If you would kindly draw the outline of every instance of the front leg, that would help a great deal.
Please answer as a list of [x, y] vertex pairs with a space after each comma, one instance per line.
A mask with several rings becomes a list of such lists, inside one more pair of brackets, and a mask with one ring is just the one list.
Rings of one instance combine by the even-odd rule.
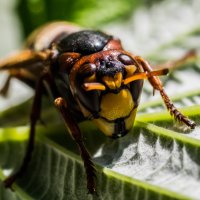
[[[192, 129], [194, 129], [196, 125], [194, 121], [191, 120], [180, 112], [174, 105], [171, 101], [167, 94], [166, 93], [164, 89], [160, 79], [158, 77], [154, 76], [150, 76], [148, 79], [154, 89], [159, 91], [162, 98], [167, 108], [172, 116], [174, 116], [175, 119], [186, 124], [186, 125]], [[142, 58], [138, 56], [135, 56], [134, 58], [139, 65], [143, 68], [145, 72], [152, 72], [153, 70], [147, 61], [146, 61]]]
[[66, 126], [68, 130], [69, 130], [72, 137], [78, 145], [82, 160], [83, 160], [85, 169], [86, 170], [87, 180], [87, 186], [89, 193], [94, 194], [96, 191], [95, 179], [96, 177], [95, 173], [96, 171], [94, 167], [94, 165], [88, 152], [83, 142], [83, 140], [81, 132], [77, 124], [73, 118], [71, 116], [67, 107], [67, 103], [66, 102], [62, 97], [59, 97], [55, 99], [55, 105], [58, 109], [62, 115], [63, 118]]

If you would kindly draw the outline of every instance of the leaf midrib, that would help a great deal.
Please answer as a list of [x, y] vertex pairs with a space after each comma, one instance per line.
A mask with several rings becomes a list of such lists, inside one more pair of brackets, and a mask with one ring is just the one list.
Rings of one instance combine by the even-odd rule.
[[[130, 183], [151, 191], [160, 193], [174, 198], [185, 199], [191, 199], [188, 197], [180, 194], [164, 188], [155, 185], [126, 176], [113, 171], [113, 170], [106, 168], [102, 168], [102, 166], [98, 165], [96, 165], [99, 172], [102, 171], [106, 176], [110, 176], [116, 178], [116, 177], [120, 180], [125, 182]], [[185, 136], [182, 134], [159, 127], [155, 125], [143, 122], [137, 120], [134, 126], [143, 128], [153, 132], [154, 134], [172, 138], [176, 140], [180, 141], [186, 144], [190, 144], [194, 146], [200, 147], [200, 140], [198, 140]], [[38, 134], [37, 140], [42, 141], [42, 142], [51, 146], [59, 151], [59, 153], [62, 153], [71, 158], [82, 164], [82, 162], [79, 156], [71, 151], [68, 150], [56, 143], [51, 140], [42, 134]], [[30, 198], [18, 185], [14, 184], [14, 188], [18, 194], [18, 195], [22, 197], [26, 197], [26, 199], [31, 200], [31, 196]], [[23, 127], [24, 131], [24, 134], [28, 134], [29, 128], [29, 127], [25, 126], [27, 127]], [[0, 179], [2, 180], [6, 177], [1, 174], [2, 171], [0, 171]], [[9, 131], [10, 133], [11, 128], [7, 129], [6, 128], [0, 131]], [[8, 140], [13, 139], [12, 137], [7, 137]], [[26, 140], [27, 138], [23, 136], [22, 139]]]
[[[108, 177], [114, 178], [127, 183], [138, 186], [139, 187], [149, 191], [159, 193], [157, 194], [165, 195], [171, 198], [183, 199], [187, 199], [190, 200], [191, 198], [187, 196], [183, 195], [180, 194], [170, 190], [160, 187], [156, 185], [152, 184], [130, 177], [124, 175], [116, 172], [108, 168], [100, 166], [101, 165], [95, 164], [96, 170], [97, 168], [98, 173], [102, 173], [101, 172]], [[59, 153], [64, 154], [66, 156], [71, 158], [77, 162], [81, 163], [83, 165], [82, 161], [78, 155], [72, 152], [65, 149], [65, 148], [54, 142], [48, 138], [40, 135], [37, 139], [50, 146], [56, 149]], [[27, 200], [33, 200], [28, 194], [24, 192], [22, 188], [20, 187], [15, 183], [13, 186], [14, 189], [19, 197], [20, 197]], [[0, 169], [0, 179], [4, 181], [5, 177], [2, 172], [2, 169]]]

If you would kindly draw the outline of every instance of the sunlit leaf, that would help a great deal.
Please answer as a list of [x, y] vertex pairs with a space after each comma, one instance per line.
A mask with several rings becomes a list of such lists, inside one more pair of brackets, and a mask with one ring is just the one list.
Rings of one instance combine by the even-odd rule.
[[[89, 121], [80, 124], [81, 130], [84, 134], [86, 145], [91, 153], [97, 169], [97, 182], [98, 196], [87, 195], [86, 179], [83, 165], [76, 146], [74, 142], [66, 132], [63, 124], [48, 99], [45, 100], [42, 118], [46, 123], [45, 127], [38, 124], [36, 144], [31, 162], [27, 170], [14, 186], [15, 194], [0, 185], [0, 195], [4, 195], [5, 200], [24, 199], [123, 199], [199, 199], [200, 193], [200, 157], [200, 89], [199, 85], [200, 69], [199, 54], [197, 56], [188, 62], [182, 64], [163, 79], [165, 83], [166, 91], [170, 93], [173, 101], [180, 110], [195, 121], [197, 125], [196, 129], [190, 131], [184, 126], [172, 119], [170, 115], [165, 109], [159, 95], [149, 98], [152, 93], [152, 87], [145, 85], [145, 89], [149, 94], [143, 96], [133, 129], [128, 135], [117, 140], [108, 139]], [[120, 37], [126, 48], [145, 57], [154, 65], [182, 56], [190, 50], [195, 48], [198, 54], [200, 47], [199, 4], [198, 0], [193, 0], [189, 2], [181, 0], [173, 1], [155, 1], [150, 4], [145, 3], [144, 7], [140, 7], [135, 2], [130, 6], [131, 1], [117, 1], [114, 5], [111, 1], [99, 3], [91, 1], [89, 6], [87, 1], [70, 2], [69, 11], [66, 15], [63, 1], [43, 1], [39, 5], [39, 1], [21, 1], [21, 9], [28, 6], [27, 13], [24, 13], [26, 22], [26, 32], [41, 23], [50, 19], [69, 19], [80, 24], [97, 27], [105, 21], [107, 22], [134, 8], [133, 16], [128, 18], [126, 22], [104, 26], [103, 29]], [[25, 153], [25, 148], [29, 130], [28, 125], [31, 100], [20, 105], [0, 113], [0, 151], [1, 181], [6, 177], [2, 172], [7, 172], [11, 169], [15, 170], [19, 167]], [[61, 14], [63, 18], [59, 18], [57, 14]], [[84, 9], [79, 11], [79, 5]], [[186, 23], [188, 19], [192, 24]]]

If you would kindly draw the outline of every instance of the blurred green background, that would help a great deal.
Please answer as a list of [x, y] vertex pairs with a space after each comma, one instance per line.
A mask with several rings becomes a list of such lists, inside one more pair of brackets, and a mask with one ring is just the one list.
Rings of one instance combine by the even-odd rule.
[[[115, 1], [107, 0], [103, 0], [99, 1], [95, 0], [74, 0], [76, 1], [68, 0], [0, 0], [0, 23], [1, 27], [0, 38], [1, 45], [0, 50], [0, 56], [4, 55], [8, 51], [19, 46], [19, 43], [22, 43], [23, 39], [33, 30], [39, 26], [49, 21], [62, 20], [73, 22], [78, 24], [84, 27], [91, 28], [101, 29], [107, 25], [117, 22], [121, 25], [125, 23], [130, 22], [132, 16], [135, 10], [139, 7], [144, 6], [148, 7], [152, 5], [159, 0], [144, 1], [146, 0], [139, 1], [137, 0], [113, 0]], [[132, 23], [129, 23], [131, 27]]]
[[74, 0], [76, 1], [68, 0], [21, 0], [18, 4], [17, 8], [19, 12], [20, 19], [22, 20], [23, 24], [27, 24], [24, 26], [24, 30], [25, 36], [32, 30], [38, 26], [48, 21], [57, 20], [65, 20], [69, 21], [74, 22], [83, 26], [90, 27], [96, 27], [100, 28], [103, 24], [107, 23], [116, 19], [128, 17], [133, 10], [141, 1], [131, 0], [117, 0], [113, 1], [107, 0], [103, 0], [99, 1], [95, 0]]
[[[0, 52], [1, 55], [12, 47], [16, 47], [21, 38], [25, 37], [33, 30], [37, 27], [49, 21], [62, 20], [70, 21], [86, 27], [91, 27], [100, 28], [107, 23], [111, 22], [115, 20], [122, 20], [126, 19], [130, 16], [133, 11], [142, 1], [130, 0], [123, 0], [125, 1], [117, 0], [113, 1], [107, 0], [95, 1], [97, 0], [77, 0], [73, 1], [69, 0], [0, 0], [0, 19], [1, 31], [0, 36], [2, 41], [4, 40], [6, 45], [1, 45]], [[5, 36], [8, 39], [5, 42]]]

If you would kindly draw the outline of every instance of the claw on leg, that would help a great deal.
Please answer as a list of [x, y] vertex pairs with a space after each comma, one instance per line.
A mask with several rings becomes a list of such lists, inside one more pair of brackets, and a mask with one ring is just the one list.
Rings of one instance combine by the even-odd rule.
[[160, 93], [165, 104], [171, 115], [174, 116], [175, 120], [179, 120], [177, 121], [185, 123], [188, 127], [190, 127], [192, 129], [194, 129], [196, 127], [196, 123], [195, 122], [191, 120], [180, 112], [173, 104], [170, 100], [166, 93], [165, 92], [163, 88], [161, 91], [160, 89]]
[[5, 187], [8, 188], [9, 188], [13, 191], [14, 191], [12, 187], [12, 186], [16, 179], [16, 175], [13, 175], [7, 178], [3, 181]]

